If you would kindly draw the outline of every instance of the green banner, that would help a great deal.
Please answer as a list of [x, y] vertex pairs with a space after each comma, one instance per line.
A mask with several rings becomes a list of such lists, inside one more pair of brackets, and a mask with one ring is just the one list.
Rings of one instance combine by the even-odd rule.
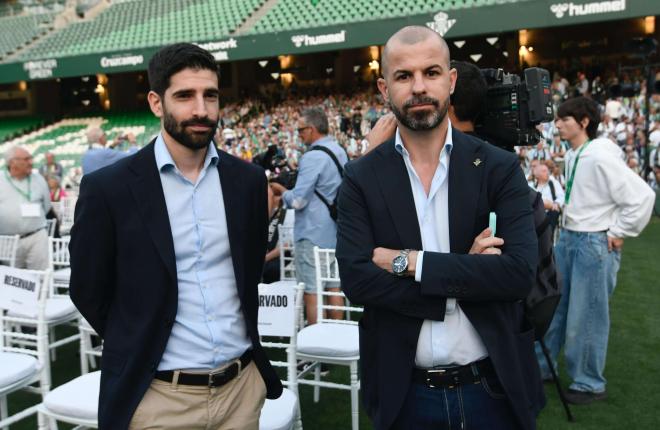
[[[535, 0], [489, 6], [468, 8], [422, 15], [323, 27], [316, 27], [286, 32], [230, 37], [213, 41], [192, 41], [211, 51], [219, 62], [253, 59], [289, 54], [299, 54], [347, 49], [384, 44], [391, 34], [406, 25], [427, 25], [448, 39], [513, 31], [523, 28], [532, 29], [640, 17], [659, 13], [658, 0], [618, 0], [600, 1], [578, 0], [570, 2], [562, 2], [555, 0]], [[101, 73], [114, 73], [146, 69], [150, 58], [161, 47], [154, 47], [113, 53], [102, 53], [71, 57], [47, 58], [22, 63], [0, 64], [0, 83], [9, 83], [24, 80], [51, 79], [61, 77], [70, 77]]]

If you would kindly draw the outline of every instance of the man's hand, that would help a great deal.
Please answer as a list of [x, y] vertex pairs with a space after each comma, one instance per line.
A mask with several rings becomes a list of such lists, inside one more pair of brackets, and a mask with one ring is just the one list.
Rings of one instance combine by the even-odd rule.
[[281, 197], [287, 190], [284, 186], [276, 182], [272, 182], [269, 184], [275, 196]]
[[365, 153], [367, 153], [394, 136], [397, 125], [396, 119], [393, 113], [389, 113], [379, 118], [374, 126], [365, 138], [369, 143], [368, 147]]
[[616, 251], [621, 251], [623, 246], [624, 240], [623, 238], [618, 238], [607, 236], [608, 244], [608, 250], [609, 252]]
[[[395, 250], [379, 247], [374, 249], [372, 256], [372, 260], [378, 267], [391, 273], [393, 273], [392, 267], [392, 263], [395, 257], [399, 256], [402, 250]], [[414, 277], [417, 260], [417, 258], [419, 251], [413, 250], [408, 255], [408, 268], [406, 274], [408, 276]]]
[[492, 232], [490, 228], [486, 228], [476, 237], [470, 250], [468, 254], [484, 254], [501, 255], [501, 249], [495, 248], [504, 244], [503, 239], [496, 237], [491, 237]]
[[400, 250], [394, 250], [380, 247], [373, 249], [372, 260], [378, 267], [391, 273], [393, 273], [392, 268], [392, 262], [394, 258], [400, 254]]

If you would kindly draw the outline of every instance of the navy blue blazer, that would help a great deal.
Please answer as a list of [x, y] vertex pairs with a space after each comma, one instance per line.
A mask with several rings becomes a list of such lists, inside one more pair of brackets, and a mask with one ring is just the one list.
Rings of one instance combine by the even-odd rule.
[[[534, 352], [534, 332], [524, 318], [522, 302], [534, 282], [538, 256], [537, 243], [527, 183], [514, 155], [453, 129], [453, 148], [450, 156], [448, 208], [451, 253], [425, 252], [420, 284], [410, 277], [400, 278], [388, 273], [371, 262], [372, 252], [375, 247], [422, 250], [422, 241], [411, 186], [403, 158], [395, 149], [393, 138], [346, 167], [339, 196], [338, 240], [336, 252], [343, 291], [352, 302], [364, 305], [364, 313], [360, 323], [361, 383], [363, 402], [377, 429], [389, 429], [398, 415], [411, 382], [418, 337], [424, 319], [444, 320], [446, 297], [455, 297], [479, 334], [485, 345], [521, 428], [534, 429], [536, 416], [545, 402], [539, 371]], [[504, 238], [503, 255], [467, 255], [476, 236], [487, 227], [491, 210], [497, 213], [497, 236]]]
[[[100, 429], [125, 429], [149, 386], [165, 349], [177, 311], [178, 287], [174, 247], [165, 200], [154, 155], [154, 142], [133, 155], [83, 177], [76, 207], [70, 245], [71, 265], [70, 296], [81, 313], [104, 340], [98, 419]], [[254, 353], [254, 360], [266, 384], [268, 398], [278, 398], [282, 391], [282, 385], [261, 347], [257, 330], [258, 298], [257, 287], [261, 274], [266, 250], [267, 232], [267, 183], [262, 169], [219, 150], [218, 169], [222, 188], [233, 264], [241, 306]]]

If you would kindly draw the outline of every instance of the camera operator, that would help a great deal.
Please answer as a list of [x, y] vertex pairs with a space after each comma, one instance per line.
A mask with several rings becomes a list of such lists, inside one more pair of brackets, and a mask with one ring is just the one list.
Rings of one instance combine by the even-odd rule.
[[[303, 143], [310, 146], [301, 158], [295, 187], [289, 190], [280, 183], [272, 182], [271, 186], [276, 196], [281, 196], [286, 207], [295, 209], [294, 233], [295, 247], [294, 258], [297, 282], [305, 282], [305, 293], [304, 298], [308, 324], [315, 324], [317, 320], [316, 291], [316, 278], [313, 249], [315, 245], [321, 248], [336, 248], [336, 225], [329, 210], [336, 197], [342, 178], [336, 162], [343, 167], [348, 160], [347, 154], [334, 138], [328, 136], [329, 129], [327, 116], [321, 107], [312, 107], [303, 111], [298, 124], [298, 132]], [[343, 299], [337, 295], [329, 298], [331, 305], [343, 305]], [[337, 319], [342, 317], [341, 312], [333, 311], [329, 317]], [[327, 290], [339, 292], [338, 286], [332, 286]], [[324, 151], [326, 150], [333, 154], [334, 158]], [[313, 150], [319, 147], [325, 150]]]

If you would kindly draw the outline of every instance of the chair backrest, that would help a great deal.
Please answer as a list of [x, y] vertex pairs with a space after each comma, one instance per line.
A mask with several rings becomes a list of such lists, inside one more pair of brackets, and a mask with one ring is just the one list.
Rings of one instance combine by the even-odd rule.
[[[294, 259], [294, 244], [293, 225], [282, 224], [278, 225], [278, 230], [280, 257], [279, 259], [280, 263], [280, 281], [295, 281], [296, 277]], [[290, 216], [287, 213], [287, 218]]]
[[47, 232], [49, 237], [54, 237], [56, 228], [57, 220], [58, 219], [52, 218], [46, 220]]
[[60, 200], [60, 222], [61, 220], [60, 231], [68, 233], [73, 225], [74, 219], [74, 215], [75, 207], [77, 200], [77, 196], [68, 196]]
[[102, 341], [99, 341], [98, 346], [93, 346], [92, 337], [98, 337], [97, 333], [85, 319], [81, 317], [78, 325], [80, 336], [80, 348], [81, 370], [81, 374], [85, 374], [89, 372], [89, 362], [90, 357], [102, 357]]
[[[340, 280], [337, 261], [335, 257], [335, 250], [321, 248], [314, 246], [314, 252], [316, 279], [317, 297], [317, 323], [327, 322], [351, 324], [358, 324], [351, 319], [351, 312], [363, 312], [362, 308], [350, 304], [341, 290], [337, 291], [329, 291], [325, 288], [340, 288]], [[331, 319], [327, 317], [327, 312], [332, 310], [346, 312], [346, 319], [340, 320]], [[343, 305], [331, 304], [324, 299], [332, 297], [341, 297]]]
[[69, 246], [70, 236], [68, 236], [61, 238], [57, 238], [49, 237], [48, 260], [50, 270], [57, 270], [70, 267], [70, 256], [68, 246]]
[[9, 236], [11, 235], [0, 235], [0, 262], [12, 267], [15, 266], [16, 260], [16, 255], [18, 246], [19, 236], [17, 235]]
[[[39, 271], [19, 269], [0, 265], [0, 351], [23, 353], [35, 356], [42, 365], [49, 362], [47, 329], [44, 316], [49, 283], [51, 279], [51, 270]], [[34, 319], [9, 315], [8, 311], [18, 311], [22, 314], [37, 314], [36, 332], [25, 332], [17, 328], [24, 324], [34, 325]]]
[[270, 360], [273, 366], [286, 368], [287, 379], [282, 382], [287, 386], [297, 395], [297, 364], [296, 360], [297, 334], [299, 327], [299, 320], [298, 316], [302, 311], [304, 286], [291, 281], [280, 281], [270, 284], [259, 284], [259, 311], [258, 324], [263, 347], [286, 350], [286, 361]]

